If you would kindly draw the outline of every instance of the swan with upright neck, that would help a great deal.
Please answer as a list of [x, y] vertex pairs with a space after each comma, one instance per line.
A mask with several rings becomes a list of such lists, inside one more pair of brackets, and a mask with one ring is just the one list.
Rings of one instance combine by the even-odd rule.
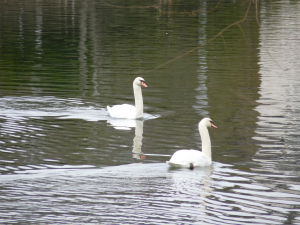
[[110, 116], [114, 118], [132, 119], [136, 119], [143, 118], [143, 100], [141, 87], [147, 87], [145, 80], [141, 77], [137, 77], [133, 82], [133, 88], [135, 100], [135, 106], [127, 104], [118, 105], [112, 106], [114, 107], [107, 106], [107, 111], [109, 115]]
[[202, 142], [202, 152], [197, 150], [189, 149], [191, 150], [180, 150], [175, 152], [167, 163], [171, 166], [178, 167], [187, 167], [191, 169], [195, 167], [201, 167], [210, 166], [212, 162], [211, 151], [211, 143], [209, 133], [207, 128], [210, 127], [217, 128], [214, 124], [212, 120], [209, 118], [203, 118], [199, 123], [198, 127]]

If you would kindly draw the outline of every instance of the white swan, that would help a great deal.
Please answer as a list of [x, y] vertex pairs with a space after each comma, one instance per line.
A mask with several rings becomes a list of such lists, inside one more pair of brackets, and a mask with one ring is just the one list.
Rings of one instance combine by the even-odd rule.
[[198, 127], [202, 142], [202, 152], [197, 150], [180, 150], [175, 152], [167, 163], [171, 166], [184, 167], [188, 167], [192, 169], [197, 166], [202, 167], [206, 166], [210, 166], [212, 162], [211, 155], [211, 143], [209, 133], [207, 128], [210, 127], [217, 128], [214, 124], [212, 120], [209, 118], [203, 118], [199, 123]]
[[110, 116], [116, 118], [134, 119], [143, 118], [143, 100], [141, 86], [147, 87], [145, 80], [141, 77], [137, 77], [133, 82], [133, 88], [135, 100], [135, 106], [127, 104], [117, 105], [116, 105], [112, 107], [107, 106], [107, 111]]

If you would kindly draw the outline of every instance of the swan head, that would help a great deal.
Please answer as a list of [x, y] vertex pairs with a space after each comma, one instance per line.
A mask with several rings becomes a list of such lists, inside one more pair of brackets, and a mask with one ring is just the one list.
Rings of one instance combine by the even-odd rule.
[[148, 87], [145, 82], [145, 81], [142, 77], [138, 77], [134, 79], [136, 80], [133, 81], [133, 85], [141, 86]]
[[209, 118], [205, 118], [201, 120], [199, 124], [200, 125], [198, 126], [203, 125], [207, 127], [210, 127], [217, 128], [217, 126], [215, 126], [213, 121]]

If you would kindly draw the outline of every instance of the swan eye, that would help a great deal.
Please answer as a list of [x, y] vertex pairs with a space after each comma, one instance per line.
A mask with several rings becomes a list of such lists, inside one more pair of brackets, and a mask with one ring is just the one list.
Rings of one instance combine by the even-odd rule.
[[140, 80], [141, 85], [144, 87], [148, 87], [145, 82], [145, 80]]
[[216, 126], [215, 126], [214, 122], [211, 120], [210, 119], [211, 127], [216, 128], [218, 127]]

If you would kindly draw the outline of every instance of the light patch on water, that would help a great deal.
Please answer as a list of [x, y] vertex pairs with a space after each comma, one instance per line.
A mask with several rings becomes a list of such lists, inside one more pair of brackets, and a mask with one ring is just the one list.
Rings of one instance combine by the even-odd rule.
[[[246, 224], [276, 224], [283, 223], [291, 210], [295, 211], [291, 207], [299, 207], [300, 193], [277, 192], [267, 187], [258, 178], [260, 174], [241, 171], [231, 168], [231, 166], [214, 162], [211, 167], [199, 168], [192, 170], [185, 168], [171, 168], [165, 163], [154, 163], [148, 164], [138, 163], [112, 167], [94, 168], [88, 165], [76, 166], [67, 165], [54, 167], [49, 165], [42, 169], [34, 170], [30, 169], [14, 175], [1, 175], [0, 180], [2, 184], [1, 194], [6, 197], [0, 202], [0, 208], [10, 209], [14, 211], [19, 210], [19, 214], [11, 218], [5, 209], [0, 212], [0, 222], [6, 221], [6, 223], [21, 221], [24, 215], [28, 209], [32, 214], [31, 218], [38, 222], [44, 212], [51, 217], [44, 217], [41, 221], [45, 223], [58, 221], [65, 223], [83, 221], [86, 215], [100, 218], [97, 222], [106, 223], [126, 221], [130, 218], [130, 223], [150, 223], [159, 224], [165, 221], [177, 223], [199, 223], [213, 224], [217, 222], [223, 224], [229, 217], [233, 223]], [[65, 218], [65, 214], [71, 211], [78, 216]], [[224, 178], [231, 177], [235, 179], [227, 179], [224, 183]]]
[[[84, 102], [80, 99], [72, 98], [65, 99], [48, 96], [42, 97], [23, 96], [21, 97], [8, 97], [0, 98], [0, 102], [1, 118], [5, 119], [9, 118], [13, 120], [11, 121], [7, 121], [7, 126], [11, 129], [13, 127], [10, 123], [13, 121], [21, 121], [34, 118], [35, 119], [42, 119], [46, 117], [56, 117], [62, 119], [79, 119], [87, 121], [106, 121], [112, 126], [117, 129], [126, 130], [130, 130], [136, 126], [135, 120], [125, 119], [119, 119], [111, 118], [108, 114], [105, 107], [97, 106], [92, 103]], [[146, 113], [144, 113], [143, 121], [151, 119], [155, 119], [160, 117], [157, 115], [153, 115]], [[39, 129], [34, 127], [31, 129]], [[44, 135], [42, 134], [36, 134], [39, 135]], [[8, 133], [9, 131], [4, 131]], [[5, 127], [5, 124], [2, 125]]]
[[[259, 30], [260, 45], [259, 51], [261, 83], [259, 89], [260, 97], [258, 101], [259, 105], [254, 109], [259, 113], [257, 125], [256, 134], [253, 139], [258, 141], [260, 147], [252, 159], [261, 166], [253, 170], [264, 172], [273, 176], [281, 176], [281, 174], [293, 176], [299, 176], [299, 144], [300, 128], [299, 111], [300, 105], [299, 101], [300, 97], [300, 79], [299, 75], [300, 71], [299, 60], [300, 43], [299, 36], [300, 17], [299, 12], [299, 4], [280, 4], [280, 7], [274, 10], [272, 14], [269, 14], [270, 9], [268, 4], [261, 4], [261, 26]], [[289, 12], [287, 17], [285, 12]]]

